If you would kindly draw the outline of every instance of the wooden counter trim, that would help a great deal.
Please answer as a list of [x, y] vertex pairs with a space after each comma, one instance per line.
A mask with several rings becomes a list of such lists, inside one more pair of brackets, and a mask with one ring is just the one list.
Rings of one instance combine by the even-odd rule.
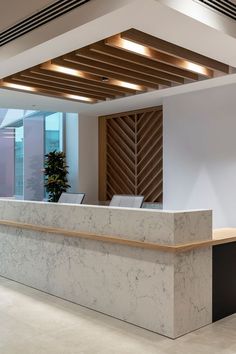
[[[164, 252], [176, 253], [189, 251], [200, 248], [213, 246], [227, 243], [236, 242], [236, 228], [233, 235], [227, 236], [227, 230], [231, 230], [231, 235], [232, 233], [232, 229], [228, 229], [216, 230], [217, 238], [211, 240], [207, 240], [183, 244], [173, 245], [166, 245], [141, 241], [131, 240], [125, 238], [121, 238], [113, 236], [84, 232], [75, 231], [71, 230], [66, 230], [61, 228], [57, 228], [45, 226], [41, 226], [32, 224], [25, 223], [6, 220], [0, 220], [0, 225], [14, 228], [18, 228], [40, 232], [59, 235], [63, 235], [69, 237], [73, 237], [105, 242], [109, 243], [125, 245], [130, 247], [134, 247], [146, 249], [156, 250]], [[221, 236], [223, 236], [219, 238], [219, 230]]]

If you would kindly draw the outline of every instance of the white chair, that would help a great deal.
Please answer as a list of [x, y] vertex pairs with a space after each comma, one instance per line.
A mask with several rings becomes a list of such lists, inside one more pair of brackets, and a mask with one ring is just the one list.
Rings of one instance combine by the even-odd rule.
[[85, 196], [85, 193], [65, 193], [63, 192], [60, 197], [58, 203], [63, 203], [78, 204], [82, 204], [83, 200]]
[[144, 196], [125, 195], [113, 195], [112, 199], [109, 205], [110, 206], [118, 207], [137, 208], [141, 208], [144, 200]]

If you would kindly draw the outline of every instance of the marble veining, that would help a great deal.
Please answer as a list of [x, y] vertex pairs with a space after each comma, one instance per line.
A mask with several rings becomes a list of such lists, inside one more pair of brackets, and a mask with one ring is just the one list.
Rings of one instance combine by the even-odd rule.
[[[121, 245], [38, 232], [0, 225], [0, 275], [107, 314], [164, 335], [174, 338], [211, 322], [211, 249], [197, 250], [178, 255], [151, 250], [134, 248]], [[60, 227], [65, 229], [99, 233], [124, 237], [131, 239], [168, 244], [211, 238], [211, 212], [207, 211], [181, 212], [172, 212], [88, 206], [64, 205], [30, 202], [0, 200], [0, 219], [10, 220], [40, 225]]]

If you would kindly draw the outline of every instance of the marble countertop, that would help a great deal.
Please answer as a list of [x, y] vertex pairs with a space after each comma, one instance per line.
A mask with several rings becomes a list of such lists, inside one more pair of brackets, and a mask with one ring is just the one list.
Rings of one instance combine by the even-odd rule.
[[212, 239], [212, 210], [167, 211], [154, 209], [142, 209], [102, 206], [53, 203], [42, 202], [6, 200], [0, 200], [0, 226], [5, 227], [33, 230], [45, 233], [88, 239], [105, 242], [121, 244], [125, 244], [130, 247], [148, 248], [165, 252], [179, 252], [207, 246], [209, 242], [217, 242]]
[[[72, 206], [78, 208], [92, 208], [116, 210], [126, 210], [142, 212], [168, 213], [172, 214], [189, 213], [193, 213], [197, 212], [206, 211], [206, 209], [181, 209], [179, 210], [163, 209], [155, 207], [151, 208], [152, 207], [148, 207], [148, 205], [155, 205], [151, 203], [144, 203], [145, 207], [140, 208], [118, 207], [106, 205], [92, 204], [86, 204], [60, 203], [56, 203], [44, 201], [37, 201], [25, 200], [10, 198], [1, 198], [0, 196], [0, 202], [11, 203], [28, 204], [43, 205], [59, 207], [61, 206], [70, 207]], [[162, 204], [160, 203], [155, 203], [161, 206]]]
[[213, 232], [213, 240], [226, 240], [235, 239], [236, 242], [236, 228], [221, 228], [219, 229], [214, 229]]

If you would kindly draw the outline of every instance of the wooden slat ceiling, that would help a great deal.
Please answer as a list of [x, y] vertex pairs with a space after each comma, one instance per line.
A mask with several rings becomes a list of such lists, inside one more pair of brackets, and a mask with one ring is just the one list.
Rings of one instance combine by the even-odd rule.
[[122, 97], [184, 84], [227, 74], [231, 71], [229, 66], [225, 64], [152, 36], [134, 29], [124, 32], [49, 61], [7, 77], [0, 81], [0, 87], [13, 90], [26, 91], [31, 93], [90, 103], [95, 103]]

